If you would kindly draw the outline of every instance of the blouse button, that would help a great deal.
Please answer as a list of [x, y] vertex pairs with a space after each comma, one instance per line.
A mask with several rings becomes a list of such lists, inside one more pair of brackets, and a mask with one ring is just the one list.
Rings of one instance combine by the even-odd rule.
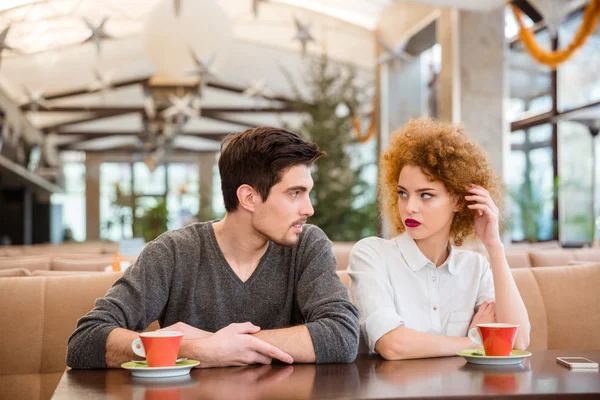
[[437, 307], [435, 305], [433, 308], [434, 311], [437, 311]]

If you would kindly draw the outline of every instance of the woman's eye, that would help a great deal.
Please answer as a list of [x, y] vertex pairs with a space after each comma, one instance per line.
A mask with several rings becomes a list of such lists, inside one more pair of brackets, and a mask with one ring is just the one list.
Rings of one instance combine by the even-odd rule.
[[430, 194], [426, 193], [422, 193], [421, 196], [421, 198], [426, 199], [427, 199], [434, 197]]
[[407, 197], [407, 196], [406, 192], [402, 191], [398, 191], [399, 197], [403, 197], [403, 198]]

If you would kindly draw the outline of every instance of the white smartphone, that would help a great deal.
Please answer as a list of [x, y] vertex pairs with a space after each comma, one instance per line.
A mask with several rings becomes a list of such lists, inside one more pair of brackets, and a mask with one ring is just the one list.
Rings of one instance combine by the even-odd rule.
[[599, 369], [599, 364], [593, 361], [586, 358], [580, 357], [556, 357], [557, 362], [570, 368]]

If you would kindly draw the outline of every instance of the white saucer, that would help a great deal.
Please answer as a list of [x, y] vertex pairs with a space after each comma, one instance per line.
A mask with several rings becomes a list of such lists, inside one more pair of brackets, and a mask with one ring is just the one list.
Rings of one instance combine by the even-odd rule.
[[481, 349], [473, 349], [469, 350], [463, 350], [456, 353], [470, 363], [485, 365], [512, 365], [521, 363], [526, 358], [531, 356], [530, 352], [522, 350], [513, 350], [511, 356], [486, 356]]
[[167, 367], [149, 367], [145, 361], [133, 361], [122, 364], [121, 367], [130, 371], [134, 377], [155, 378], [160, 378], [187, 375], [190, 373], [191, 368], [200, 364], [200, 362], [195, 360], [182, 360], [184, 361], [177, 362], [175, 366]]

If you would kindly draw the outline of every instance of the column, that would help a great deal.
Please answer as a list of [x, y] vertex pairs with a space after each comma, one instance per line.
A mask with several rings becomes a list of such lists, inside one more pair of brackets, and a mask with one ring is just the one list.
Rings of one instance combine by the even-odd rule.
[[201, 154], [198, 161], [199, 169], [199, 199], [200, 203], [199, 208], [199, 220], [202, 221], [212, 219], [214, 214], [213, 211], [213, 170], [216, 158], [215, 154]]
[[86, 155], [85, 164], [86, 168], [85, 187], [86, 215], [86, 241], [95, 240], [100, 240], [100, 166], [103, 160], [103, 155], [89, 152]]
[[509, 126], [505, 118], [504, 105], [508, 90], [506, 66], [508, 52], [504, 32], [504, 7], [500, 7], [487, 13], [444, 9], [440, 17], [437, 33], [438, 41], [442, 46], [442, 66], [440, 76], [439, 101], [440, 119], [463, 123], [468, 134], [485, 148], [497, 173], [505, 178], [507, 165], [506, 160], [510, 153], [508, 136]]

